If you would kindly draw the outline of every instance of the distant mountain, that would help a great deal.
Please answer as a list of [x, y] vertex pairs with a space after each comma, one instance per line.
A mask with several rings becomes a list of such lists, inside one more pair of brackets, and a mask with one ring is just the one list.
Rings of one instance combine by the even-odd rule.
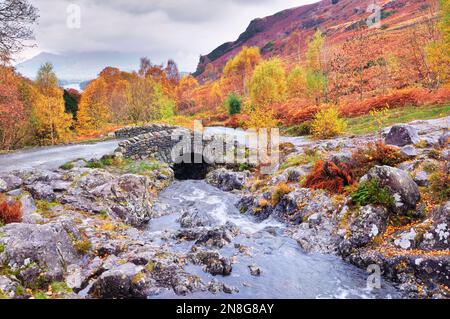
[[107, 52], [73, 53], [55, 54], [44, 52], [26, 61], [16, 65], [17, 71], [30, 79], [34, 79], [40, 66], [47, 61], [53, 64], [55, 72], [64, 85], [75, 83], [79, 83], [93, 79], [97, 77], [101, 70], [108, 66], [116, 67], [124, 71], [131, 71], [139, 69], [140, 58], [147, 55], [144, 53], [129, 53]]
[[[239, 52], [243, 46], [259, 46], [264, 57], [278, 56], [287, 61], [298, 61], [299, 53], [304, 52], [308, 38], [319, 28], [327, 37], [332, 44], [340, 43], [353, 36], [355, 27], [366, 20], [370, 13], [367, 13], [367, 7], [375, 2], [372, 0], [323, 0], [315, 3], [285, 10], [268, 17], [254, 19], [237, 40], [222, 44], [208, 54], [201, 56], [195, 75], [200, 80], [206, 80], [210, 75], [204, 72], [210, 63], [216, 71], [220, 71], [228, 60]], [[382, 32], [392, 35], [392, 38], [401, 38], [403, 30], [414, 23], [422, 16], [428, 14], [428, 9], [435, 0], [380, 0], [375, 3], [381, 6]]]

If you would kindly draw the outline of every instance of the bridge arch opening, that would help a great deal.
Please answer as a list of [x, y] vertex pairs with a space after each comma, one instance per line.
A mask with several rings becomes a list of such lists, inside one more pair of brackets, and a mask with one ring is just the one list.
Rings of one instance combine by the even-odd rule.
[[182, 163], [176, 163], [171, 166], [173, 170], [175, 179], [180, 180], [202, 180], [206, 178], [206, 176], [211, 169], [211, 165], [207, 163], [203, 155], [197, 155], [197, 157], [202, 158], [201, 163], [195, 163], [194, 158], [196, 154], [190, 153], [191, 159], [190, 163], [180, 162]]

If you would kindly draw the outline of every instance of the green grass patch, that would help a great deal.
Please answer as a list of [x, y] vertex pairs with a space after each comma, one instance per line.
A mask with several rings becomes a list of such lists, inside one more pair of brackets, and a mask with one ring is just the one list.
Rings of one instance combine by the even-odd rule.
[[351, 195], [353, 203], [360, 206], [364, 206], [372, 204], [377, 205], [381, 205], [385, 207], [390, 207], [395, 205], [395, 200], [387, 187], [381, 187], [379, 180], [373, 179], [368, 181], [362, 182], [359, 186], [356, 192]]
[[62, 294], [72, 293], [73, 292], [71, 288], [69, 288], [65, 282], [52, 282], [50, 285], [51, 288], [53, 293]]
[[92, 244], [89, 240], [85, 239], [86, 240], [78, 240], [74, 241], [73, 245], [77, 252], [84, 255], [88, 253], [91, 249], [92, 248]]
[[43, 200], [37, 200], [35, 204], [36, 204], [37, 212], [44, 217], [49, 218], [55, 217], [54, 216], [53, 212], [52, 214], [52, 209], [57, 206], [59, 206], [62, 204], [58, 201], [50, 202]]
[[65, 170], [70, 170], [74, 168], [74, 164], [71, 162], [67, 162], [69, 163], [66, 163], [60, 166], [60, 169]]
[[[416, 120], [426, 120], [449, 116], [450, 114], [450, 104], [443, 105], [423, 106], [412, 106], [387, 110], [387, 116], [383, 119], [385, 127], [400, 123], [407, 123]], [[358, 135], [366, 134], [376, 132], [378, 129], [375, 119], [370, 115], [366, 115], [354, 118], [346, 119], [347, 123], [347, 132]]]
[[288, 169], [286, 168], [294, 167], [302, 165], [311, 164], [316, 162], [321, 159], [320, 158], [320, 152], [315, 151], [311, 150], [305, 150], [305, 152], [301, 154], [288, 158], [280, 167], [281, 172], [282, 171]]
[[162, 167], [160, 162], [154, 161], [139, 161], [135, 162], [133, 161], [126, 164], [123, 168], [124, 170], [130, 173], [140, 175], [145, 175], [145, 173], [151, 171], [158, 170]]

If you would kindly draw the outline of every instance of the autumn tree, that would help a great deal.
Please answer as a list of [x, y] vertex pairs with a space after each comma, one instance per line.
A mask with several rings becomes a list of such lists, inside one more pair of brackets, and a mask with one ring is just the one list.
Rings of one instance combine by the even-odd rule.
[[154, 107], [153, 101], [154, 97], [155, 83], [150, 77], [146, 78], [143, 78], [139, 76], [135, 76], [130, 82], [127, 88], [126, 95], [127, 110], [129, 118], [131, 122], [136, 123], [148, 121], [155, 118], [156, 110], [152, 108]]
[[56, 74], [53, 71], [53, 66], [52, 64], [47, 62], [42, 65], [39, 70], [35, 82], [39, 89], [43, 94], [50, 94], [54, 93], [54, 91], [58, 89], [58, 82]]
[[36, 138], [38, 139], [39, 144], [45, 145], [49, 144], [53, 145], [60, 142], [66, 142], [69, 138], [71, 134], [70, 128], [72, 125], [72, 115], [65, 113], [65, 107], [63, 95], [63, 91], [58, 86], [58, 80], [53, 70], [53, 66], [49, 63], [45, 63], [41, 67], [38, 72], [35, 82], [37, 89], [34, 93], [33, 101], [34, 101], [32, 116], [32, 120]]
[[21, 142], [24, 138], [26, 132], [25, 128], [27, 120], [25, 107], [23, 102], [21, 100], [18, 86], [20, 81], [11, 68], [0, 66], [0, 149], [7, 150], [21, 146]]
[[286, 96], [286, 77], [284, 67], [280, 59], [275, 58], [260, 63], [255, 69], [250, 85], [250, 95], [253, 105], [260, 107], [265, 107], [278, 102], [282, 102]]
[[110, 112], [107, 103], [107, 94], [106, 96], [107, 86], [106, 81], [101, 77], [100, 77], [90, 83], [84, 91], [79, 104], [77, 119], [78, 128], [82, 130], [89, 130], [93, 129], [97, 130], [103, 128], [107, 124], [110, 119]]
[[194, 107], [195, 106], [195, 102], [193, 98], [193, 94], [195, 90], [199, 87], [199, 83], [191, 74], [182, 78], [176, 88], [176, 98], [178, 111], [184, 111]]
[[307, 46], [307, 50], [305, 55], [306, 59], [306, 67], [310, 69], [315, 72], [323, 72], [325, 65], [324, 59], [325, 61], [325, 54], [324, 49], [325, 41], [325, 37], [320, 30], [317, 30], [313, 36], [310, 40]]
[[222, 105], [224, 98], [224, 96], [220, 81], [216, 81], [209, 85], [209, 87], [208, 94], [206, 104], [207, 107], [212, 110], [216, 110]]
[[262, 60], [259, 49], [258, 47], [248, 47], [244, 46], [240, 52], [233, 58], [228, 61], [225, 66], [223, 73], [224, 77], [231, 78], [235, 85], [235, 91], [245, 95], [249, 94], [248, 93], [247, 86], [250, 79], [255, 68]]
[[359, 22], [354, 35], [346, 40], [343, 46], [343, 50], [346, 54], [348, 72], [352, 75], [347, 79], [350, 93], [355, 92], [359, 93], [359, 98], [361, 101], [367, 88], [367, 84], [369, 81], [368, 72], [374, 63], [382, 54], [382, 45], [376, 45], [376, 43], [382, 43], [383, 41], [380, 37], [380, 33], [375, 30], [369, 30], [366, 24]]
[[167, 78], [171, 83], [174, 87], [175, 86], [179, 83], [180, 79], [180, 73], [177, 65], [175, 61], [171, 59], [169, 59], [166, 66], [164, 70], [166, 74]]
[[291, 98], [303, 98], [305, 95], [306, 84], [305, 81], [304, 68], [303, 68], [298, 65], [291, 70], [292, 71], [288, 74], [287, 81], [287, 87], [288, 97]]
[[127, 90], [129, 85], [129, 81], [124, 79], [118, 79], [114, 84], [114, 85], [109, 92], [108, 99], [108, 104], [111, 115], [111, 120], [116, 123], [125, 123], [129, 121], [127, 106]]
[[24, 46], [24, 42], [31, 39], [33, 34], [31, 27], [36, 21], [38, 18], [38, 10], [26, 0], [1, 0], [0, 5], [0, 58], [4, 61], [10, 58], [12, 54], [16, 53], [22, 50]]
[[266, 128], [268, 129], [277, 127], [278, 123], [278, 120], [276, 120], [273, 108], [270, 106], [266, 106], [264, 107], [254, 107], [249, 113], [249, 118], [245, 121], [244, 125], [246, 128], [255, 129], [257, 130]]
[[450, 5], [449, 1], [441, 0], [440, 4], [439, 19], [438, 27], [440, 32], [439, 36], [428, 44], [425, 50], [426, 56], [426, 60], [429, 66], [431, 72], [435, 77], [436, 85], [449, 82], [450, 78]]
[[174, 99], [169, 96], [165, 94], [160, 84], [156, 84], [154, 88], [153, 106], [155, 114], [153, 115], [153, 119], [167, 119], [173, 117], [175, 113], [176, 103]]

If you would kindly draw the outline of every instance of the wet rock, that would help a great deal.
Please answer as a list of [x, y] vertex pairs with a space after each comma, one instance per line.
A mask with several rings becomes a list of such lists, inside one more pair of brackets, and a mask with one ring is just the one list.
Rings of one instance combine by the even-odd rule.
[[204, 265], [204, 271], [209, 273], [215, 276], [218, 275], [226, 276], [230, 275], [232, 271], [232, 267], [231, 262], [229, 258], [222, 257], [218, 252], [212, 251], [200, 250], [200, 251], [193, 253], [189, 255], [190, 260], [195, 264], [200, 265]]
[[76, 183], [61, 199], [61, 203], [70, 205], [77, 209], [95, 213], [111, 212], [115, 217], [119, 218], [129, 225], [139, 227], [148, 222], [152, 215], [152, 203], [155, 195], [151, 192], [152, 182], [148, 177], [131, 174], [127, 174], [116, 177], [106, 171], [98, 170], [91, 170], [87, 175], [80, 178]]
[[446, 256], [432, 256], [408, 254], [389, 256], [384, 255], [378, 251], [369, 249], [360, 249], [349, 256], [347, 260], [353, 264], [363, 269], [367, 269], [368, 265], [378, 265], [384, 277], [392, 281], [400, 284], [399, 287], [411, 298], [432, 298], [444, 295], [444, 299], [450, 296], [446, 290], [442, 288], [442, 285], [448, 286], [450, 282], [448, 274], [450, 273], [450, 259]]
[[222, 248], [232, 242], [233, 238], [239, 233], [239, 229], [229, 221], [226, 225], [214, 228], [215, 229], [208, 230], [204, 233], [201, 233], [198, 237], [197, 241], [195, 243], [196, 245], [200, 245], [212, 248]]
[[232, 286], [226, 285], [228, 284], [223, 284], [223, 292], [228, 294], [237, 293], [240, 291], [236, 288]]
[[394, 245], [404, 250], [416, 248], [416, 240], [417, 234], [415, 229], [413, 228], [412, 228], [408, 231], [403, 232], [397, 236], [394, 240]]
[[53, 190], [53, 187], [43, 182], [37, 182], [27, 186], [27, 190], [32, 194], [33, 198], [37, 199], [38, 200], [45, 200], [49, 202], [51, 202], [55, 200], [56, 199], [56, 195]]
[[107, 212], [109, 209], [106, 203], [100, 203], [95, 201], [95, 197], [91, 196], [87, 197], [83, 196], [78, 196], [64, 195], [60, 200], [61, 204], [68, 205], [77, 210], [88, 212], [96, 214]]
[[108, 299], [117, 298], [143, 298], [147, 297], [145, 289], [147, 284], [147, 279], [144, 273], [143, 274], [144, 267], [138, 266], [131, 263], [125, 263], [103, 273], [94, 283], [89, 293], [98, 298], [104, 298]]
[[419, 188], [409, 174], [402, 170], [387, 166], [376, 166], [369, 171], [367, 175], [362, 178], [362, 180], [370, 180], [375, 179], [379, 180], [381, 187], [388, 187], [395, 200], [395, 206], [391, 208], [399, 214], [403, 214], [415, 209], [418, 202], [419, 202], [420, 198]]
[[354, 249], [366, 246], [368, 244], [377, 236], [383, 234], [387, 226], [388, 220], [388, 212], [385, 208], [368, 205], [360, 208], [357, 215], [350, 224], [349, 230], [350, 238], [345, 238], [339, 245], [339, 251], [341, 255], [348, 256]]
[[418, 186], [421, 186], [426, 187], [429, 185], [428, 174], [424, 171], [418, 171], [415, 175], [414, 180]]
[[282, 197], [273, 210], [272, 215], [285, 222], [292, 224], [300, 224], [309, 216], [315, 213], [323, 214], [331, 211], [333, 207], [330, 197], [326, 195], [326, 193], [322, 191], [317, 191], [301, 188], [299, 189], [295, 189], [288, 194]]
[[337, 250], [337, 246], [341, 238], [337, 235], [335, 230], [337, 222], [334, 216], [320, 213], [314, 213], [301, 224], [292, 230], [292, 238], [297, 241], [297, 242], [302, 249], [307, 252], [314, 252], [327, 254], [328, 253], [335, 253]]
[[81, 237], [78, 230], [73, 222], [69, 220], [56, 220], [44, 225], [24, 224], [9, 224], [2, 228], [2, 235], [0, 242], [4, 248], [4, 252], [0, 256], [0, 262], [7, 265], [18, 273], [25, 280], [29, 278], [33, 280], [40, 276], [44, 278], [43, 282], [58, 281], [62, 281], [65, 271], [65, 267], [70, 264], [76, 264], [80, 262], [82, 256], [74, 249], [74, 240], [80, 240]]
[[255, 265], [252, 265], [248, 266], [250, 273], [253, 276], [260, 276], [261, 274], [261, 269]]
[[29, 195], [24, 195], [26, 196], [21, 197], [20, 201], [22, 206], [22, 222], [24, 223], [35, 224], [40, 223], [44, 220], [43, 219], [41, 215], [37, 213], [37, 210], [34, 199]]
[[445, 129], [443, 133], [439, 138], [438, 143], [440, 147], [445, 147], [449, 145], [450, 143], [450, 131], [447, 129]]
[[9, 278], [5, 276], [0, 276], [0, 296], [2, 296], [3, 295], [11, 298], [14, 297], [16, 290], [19, 284], [18, 282]]
[[402, 163], [397, 167], [400, 169], [405, 171], [410, 172], [414, 171], [420, 164], [420, 161], [415, 161], [411, 162], [408, 162]]
[[206, 180], [208, 183], [224, 191], [241, 190], [244, 186], [249, 176], [249, 172], [236, 172], [228, 170], [224, 168], [219, 169], [211, 172], [207, 175]]
[[186, 212], [185, 211], [179, 220], [181, 227], [186, 228], [192, 228], [206, 226], [210, 226], [214, 224], [215, 220], [211, 215], [207, 212], [203, 210], [199, 210], [195, 207], [189, 207]]
[[448, 150], [443, 150], [442, 155], [442, 159], [446, 161], [450, 161], [450, 149], [446, 149]]
[[[237, 204], [237, 207], [240, 211], [242, 213], [254, 216], [255, 220], [262, 221], [266, 219], [271, 215], [273, 211], [273, 207], [268, 204], [271, 200], [271, 192], [266, 192], [262, 194], [248, 193], [242, 195]], [[267, 205], [261, 206], [261, 202], [267, 203]]]
[[417, 156], [418, 154], [418, 152], [416, 148], [415, 149], [412, 145], [408, 145], [403, 147], [400, 149], [400, 152], [404, 157], [409, 158], [413, 158]]
[[179, 265], [163, 263], [164, 262], [158, 262], [154, 264], [151, 270], [150, 275], [156, 282], [158, 286], [172, 289], [178, 295], [185, 295], [204, 288], [204, 287], [199, 277], [191, 275], [185, 272]]
[[8, 192], [17, 189], [21, 187], [23, 183], [23, 181], [20, 177], [10, 174], [6, 175], [4, 175], [0, 176], [0, 193], [4, 192]]
[[8, 186], [6, 182], [5, 180], [4, 182], [4, 180], [0, 178], [0, 193], [6, 192], [8, 188]]
[[420, 140], [419, 135], [418, 137], [417, 131], [413, 126], [400, 124], [402, 125], [394, 125], [390, 130], [385, 140], [386, 144], [399, 146], [401, 147], [406, 145], [417, 144]]
[[348, 151], [341, 151], [343, 152], [339, 152], [332, 155], [330, 159], [333, 162], [337, 165], [341, 163], [350, 163], [352, 159], [352, 153]]
[[447, 204], [435, 209], [431, 213], [431, 217], [432, 223], [425, 233], [421, 237], [419, 245], [420, 248], [426, 250], [445, 250], [450, 248], [450, 202], [445, 203]]
[[50, 183], [50, 187], [52, 188], [54, 192], [64, 192], [68, 190], [71, 185], [71, 182], [69, 182], [57, 180], [58, 181], [53, 181]]
[[278, 184], [281, 182], [291, 182], [296, 183], [294, 182], [299, 182], [301, 178], [307, 174], [307, 172], [301, 167], [291, 167], [286, 169], [283, 173], [272, 178], [271, 184], [274, 185]]
[[64, 176], [63, 175], [59, 173], [46, 170], [34, 170], [34, 171], [30, 173], [27, 172], [23, 172], [23, 176], [22, 179], [24, 179], [24, 184], [29, 185], [34, 184], [38, 182], [42, 182], [48, 184], [53, 181], [59, 180], [63, 180]]

